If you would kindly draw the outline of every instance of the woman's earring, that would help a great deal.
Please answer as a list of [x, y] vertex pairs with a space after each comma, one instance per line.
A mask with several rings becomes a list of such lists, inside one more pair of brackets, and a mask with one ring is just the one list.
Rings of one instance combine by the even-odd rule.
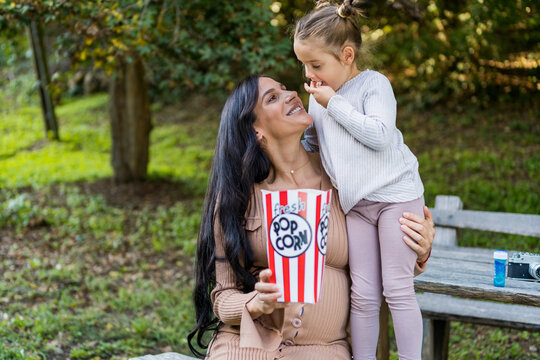
[[256, 137], [257, 143], [258, 141], [259, 146], [263, 147], [265, 145], [266, 141], [265, 137], [264, 136], [261, 132], [257, 131], [255, 131]]

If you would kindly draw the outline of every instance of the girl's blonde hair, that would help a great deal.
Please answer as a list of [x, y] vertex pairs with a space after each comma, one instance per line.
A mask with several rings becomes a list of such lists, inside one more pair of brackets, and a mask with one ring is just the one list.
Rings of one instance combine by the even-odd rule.
[[361, 5], [361, 0], [345, 0], [339, 7], [328, 2], [318, 1], [315, 9], [297, 21], [294, 36], [294, 40], [309, 40], [313, 39], [322, 40], [327, 47], [329, 52], [338, 58], [344, 45], [350, 46], [355, 50], [355, 54], [359, 54], [362, 43], [362, 38], [360, 28], [358, 21], [362, 15], [359, 9]]

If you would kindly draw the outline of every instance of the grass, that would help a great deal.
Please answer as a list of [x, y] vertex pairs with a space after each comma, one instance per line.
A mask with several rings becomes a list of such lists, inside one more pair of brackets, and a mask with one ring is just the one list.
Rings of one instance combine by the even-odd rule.
[[15, 111], [2, 114], [4, 119], [0, 125], [0, 134], [2, 141], [0, 148], [0, 184], [5, 187], [38, 186], [53, 183], [95, 179], [110, 176], [112, 172], [109, 162], [110, 139], [108, 134], [107, 117], [105, 109], [108, 99], [106, 95], [99, 95], [66, 104], [57, 108], [57, 116], [60, 129], [61, 142], [48, 142], [44, 140], [43, 124], [39, 108], [34, 106], [26, 106]]
[[9, 359], [24, 352], [20, 358], [118, 359], [151, 351], [165, 351], [173, 348], [185, 352], [187, 331], [193, 322], [190, 297], [191, 279], [189, 268], [195, 249], [200, 202], [178, 203], [173, 206], [135, 211], [110, 206], [101, 195], [86, 195], [76, 186], [57, 186], [26, 193], [4, 192], [1, 200], [4, 205], [0, 222], [13, 227], [12, 231], [3, 231], [1, 268], [3, 273], [0, 283], [0, 336], [4, 341], [0, 348], [0, 359]]
[[[195, 321], [190, 297], [192, 285], [191, 269], [205, 185], [212, 155], [220, 105], [197, 96], [173, 107], [154, 106], [155, 127], [152, 132], [148, 181], [124, 187], [114, 187], [106, 180], [113, 174], [109, 164], [109, 137], [106, 94], [70, 100], [57, 108], [62, 142], [43, 141], [41, 113], [37, 107], [26, 105], [0, 113], [0, 300], [0, 359], [125, 359], [132, 356], [170, 351], [187, 353], [186, 334]], [[401, 110], [398, 122], [409, 145], [418, 157], [428, 205], [433, 206], [435, 194], [455, 194], [461, 197], [467, 209], [540, 214], [540, 140], [539, 108], [514, 109], [507, 107], [448, 114], [447, 108], [419, 114]], [[540, 334], [520, 331], [453, 323], [451, 331], [450, 359], [539, 359]], [[460, 245], [540, 252], [540, 244], [533, 238], [467, 232], [460, 235]], [[392, 358], [397, 358], [394, 346]]]

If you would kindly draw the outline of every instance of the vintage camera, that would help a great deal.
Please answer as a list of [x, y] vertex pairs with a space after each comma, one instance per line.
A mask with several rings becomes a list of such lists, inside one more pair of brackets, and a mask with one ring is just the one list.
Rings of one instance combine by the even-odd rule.
[[515, 252], [517, 253], [512, 253], [508, 260], [507, 277], [511, 278], [538, 281], [540, 281], [540, 254], [536, 254], [523, 252]]

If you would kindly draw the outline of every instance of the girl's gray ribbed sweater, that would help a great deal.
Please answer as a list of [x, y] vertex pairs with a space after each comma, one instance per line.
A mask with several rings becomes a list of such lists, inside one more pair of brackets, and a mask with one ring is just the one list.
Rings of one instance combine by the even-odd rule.
[[338, 191], [342, 209], [346, 214], [362, 199], [380, 202], [404, 202], [419, 198], [423, 193], [424, 188], [418, 170], [418, 160], [404, 143], [402, 134], [396, 127], [396, 102], [390, 82], [385, 76], [378, 72], [370, 70], [365, 70], [341, 86], [336, 95], [331, 98], [326, 110], [310, 95], [309, 112], [314, 117], [314, 124], [306, 130], [304, 145], [311, 151], [319, 151], [325, 169]]

